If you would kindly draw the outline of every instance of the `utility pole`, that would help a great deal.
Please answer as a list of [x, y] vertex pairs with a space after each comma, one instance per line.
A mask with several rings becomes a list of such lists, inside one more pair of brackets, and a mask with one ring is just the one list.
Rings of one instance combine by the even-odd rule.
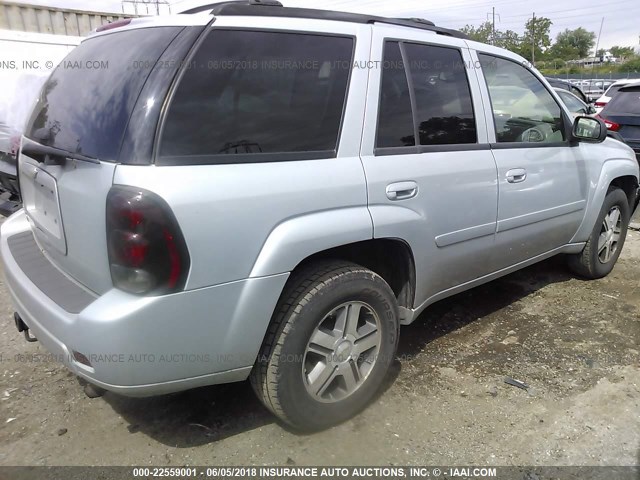
[[[487, 20], [491, 15], [492, 27], [492, 32], [491, 41], [492, 45], [495, 45], [496, 35], [495, 22], [496, 16], [495, 7], [492, 7], [492, 11], [493, 12], [485, 14], [487, 15]], [[498, 13], [498, 18], [500, 21], [500, 16]]]
[[492, 7], [492, 44], [495, 45], [495, 7]]
[[604, 17], [602, 17], [600, 28], [596, 43], [594, 55], [594, 60], [591, 64], [591, 82], [593, 82], [594, 74], [595, 61], [598, 56], [598, 52], [601, 34], [603, 29]]
[[532, 41], [531, 45], [532, 59], [532, 66], [536, 67], [535, 66], [535, 12], [533, 12], [532, 21]]
[[596, 57], [598, 56], [599, 44], [604, 22], [604, 17], [602, 17], [599, 33], [598, 35], [596, 44], [594, 57]]

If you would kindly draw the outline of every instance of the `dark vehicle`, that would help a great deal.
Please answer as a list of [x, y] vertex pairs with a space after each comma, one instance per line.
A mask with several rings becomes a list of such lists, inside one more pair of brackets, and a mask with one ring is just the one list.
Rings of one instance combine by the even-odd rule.
[[9, 216], [21, 207], [18, 182], [17, 177], [17, 153], [19, 146], [20, 133], [3, 122], [0, 122], [0, 215]]
[[548, 82], [552, 87], [567, 90], [575, 95], [585, 103], [588, 104], [592, 102], [583, 91], [577, 86], [570, 83], [566, 81], [554, 78], [545, 77]]
[[618, 92], [605, 107], [600, 114], [608, 129], [618, 133], [624, 140], [635, 152], [640, 163], [640, 82], [638, 82], [621, 87]]

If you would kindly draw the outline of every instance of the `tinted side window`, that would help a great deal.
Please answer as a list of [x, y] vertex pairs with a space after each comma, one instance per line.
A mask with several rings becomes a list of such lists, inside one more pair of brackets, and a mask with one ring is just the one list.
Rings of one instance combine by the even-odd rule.
[[483, 54], [479, 54], [481, 65], [488, 87], [492, 105], [498, 142], [518, 142], [551, 143], [561, 142], [565, 140], [564, 122], [560, 107], [542, 83], [528, 70], [516, 62]]
[[415, 139], [413, 117], [411, 105], [411, 99], [406, 72], [404, 66], [400, 49], [398, 42], [385, 42], [380, 101], [376, 147], [380, 148], [389, 147], [415, 146]]
[[314, 158], [334, 156], [345, 102], [354, 42], [351, 38], [303, 34], [256, 31], [213, 30], [204, 41], [184, 75], [168, 110], [159, 152], [161, 157], [209, 156], [214, 155], [223, 157], [211, 161], [234, 162], [230, 155], [249, 155], [265, 153], [318, 152]]
[[421, 145], [464, 144], [477, 142], [476, 128], [469, 84], [464, 63], [460, 51], [452, 48], [405, 43], [408, 65], [415, 97], [417, 122]]

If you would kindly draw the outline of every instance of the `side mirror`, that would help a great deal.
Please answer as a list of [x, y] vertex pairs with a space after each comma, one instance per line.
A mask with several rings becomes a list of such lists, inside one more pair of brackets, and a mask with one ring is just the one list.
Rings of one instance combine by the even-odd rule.
[[597, 111], [595, 107], [591, 105], [588, 106], [587, 114], [591, 115], [597, 113]]
[[577, 116], [574, 121], [572, 132], [574, 139], [578, 141], [594, 143], [601, 143], [607, 138], [607, 128], [603, 121], [599, 118], [586, 116]]

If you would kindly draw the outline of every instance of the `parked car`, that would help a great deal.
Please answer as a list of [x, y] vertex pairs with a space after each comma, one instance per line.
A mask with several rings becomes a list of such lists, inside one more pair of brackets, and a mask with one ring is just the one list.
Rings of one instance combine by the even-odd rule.
[[589, 99], [579, 86], [573, 84], [569, 82], [564, 80], [547, 77], [545, 78], [553, 88], [565, 90], [570, 92], [576, 96], [582, 101], [587, 104], [590, 103]]
[[635, 152], [640, 163], [640, 81], [637, 82], [620, 86], [612, 98], [599, 114], [610, 131], [617, 132], [624, 140]]
[[11, 208], [6, 210], [4, 209], [6, 201], [14, 201], [19, 202], [19, 190], [17, 178], [17, 163], [16, 158], [21, 134], [16, 130], [0, 120], [0, 192], [7, 192], [6, 198], [0, 200], [0, 214], [7, 213], [14, 213], [18, 208]]
[[9, 216], [21, 208], [19, 185], [17, 177], [17, 155], [21, 137], [26, 121], [26, 117], [32, 108], [38, 93], [48, 75], [38, 72], [18, 72], [10, 71], [0, 72], [0, 82], [4, 88], [0, 92], [0, 111], [2, 115], [0, 122], [0, 215]]
[[615, 94], [619, 91], [621, 87], [638, 82], [640, 82], [640, 79], [626, 79], [617, 81], [608, 87], [604, 94], [597, 99], [594, 104], [598, 113], [600, 113], [602, 110]]
[[[112, 24], [84, 41], [48, 79], [22, 140], [19, 167], [24, 209], [10, 217], [1, 227], [0, 251], [18, 330], [59, 356], [71, 371], [99, 388], [130, 396], [149, 396], [249, 378], [258, 398], [278, 417], [298, 430], [318, 430], [340, 422], [361, 411], [379, 389], [395, 357], [401, 325], [409, 325], [432, 303], [557, 254], [568, 254], [572, 268], [586, 278], [602, 278], [612, 270], [623, 247], [630, 213], [638, 201], [638, 166], [631, 148], [607, 138], [601, 119], [579, 116], [575, 120], [545, 79], [521, 57], [506, 50], [468, 40], [463, 34], [424, 21], [282, 7], [266, 0], [201, 7], [186, 15], [135, 19]], [[90, 59], [108, 62], [108, 70], [69, 68]]]
[[591, 115], [596, 113], [595, 107], [588, 105], [575, 95], [568, 91], [564, 89], [558, 88], [553, 89], [556, 91], [558, 95], [572, 114], [573, 116], [586, 115]]

